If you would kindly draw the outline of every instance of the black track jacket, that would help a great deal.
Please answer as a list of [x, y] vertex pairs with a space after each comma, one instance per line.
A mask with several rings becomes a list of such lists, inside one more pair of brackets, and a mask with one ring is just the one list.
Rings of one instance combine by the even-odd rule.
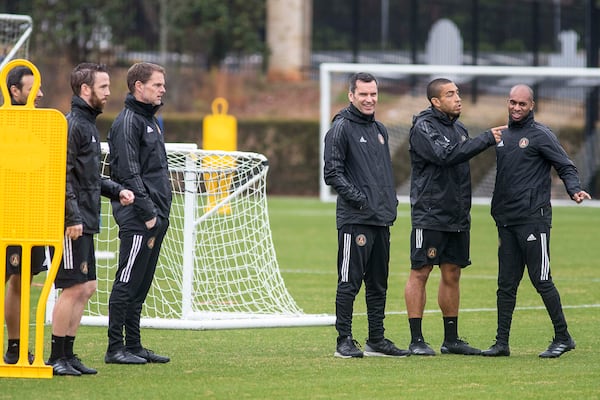
[[72, 96], [71, 110], [66, 116], [68, 123], [67, 167], [66, 182], [65, 227], [83, 224], [83, 233], [90, 234], [99, 233], [99, 227], [101, 204], [101, 195], [118, 200], [120, 191], [125, 189], [120, 185], [107, 179], [100, 179], [100, 162], [101, 154], [99, 133], [95, 121], [101, 111], [93, 108], [89, 105], [79, 96]]
[[494, 192], [492, 202], [491, 213], [498, 226], [506, 226], [540, 222], [551, 225], [551, 167], [555, 168], [570, 197], [581, 190], [581, 186], [576, 167], [569, 158], [552, 131], [546, 126], [535, 121], [533, 111], [528, 116], [520, 122], [509, 121], [509, 129], [503, 132], [502, 145], [496, 146], [497, 170]]
[[471, 186], [469, 159], [496, 143], [491, 130], [471, 139], [464, 125], [456, 119], [451, 119], [444, 113], [430, 106], [414, 117], [409, 136], [409, 150], [411, 161], [411, 182], [410, 195], [412, 227], [440, 231], [456, 232], [470, 230]]
[[326, 134], [324, 156], [324, 181], [337, 192], [336, 223], [338, 229], [347, 224], [358, 224], [382, 226], [391, 226], [396, 219], [398, 202], [393, 178], [387, 131], [384, 125], [374, 119], [374, 115], [364, 115], [351, 104], [334, 117], [332, 127]]
[[132, 205], [124, 207], [117, 202], [113, 202], [113, 214], [121, 230], [145, 230], [145, 222], [156, 216], [165, 219], [169, 219], [172, 197], [172, 193], [163, 134], [154, 115], [160, 107], [137, 101], [133, 95], [127, 94], [125, 101], [125, 106], [113, 123], [109, 132], [108, 139], [111, 161], [110, 160], [111, 178], [134, 192], [135, 200]]

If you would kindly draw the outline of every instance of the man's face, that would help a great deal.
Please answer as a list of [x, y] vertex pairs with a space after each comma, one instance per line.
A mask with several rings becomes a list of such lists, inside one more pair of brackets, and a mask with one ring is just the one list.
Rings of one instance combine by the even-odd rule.
[[162, 104], [162, 97], [166, 91], [164, 74], [155, 70], [148, 81], [144, 83], [138, 81], [136, 84], [137, 88], [136, 95], [137, 100], [148, 104], [152, 104], [157, 106]]
[[[32, 89], [34, 81], [34, 75], [24, 75], [21, 80], [22, 84], [22, 88], [20, 89], [13, 85], [10, 89], [13, 98], [16, 104], [21, 105], [26, 105], [28, 97]], [[34, 106], [38, 107], [40, 101], [43, 96], [43, 93], [40, 87], [34, 100]]]
[[110, 79], [108, 73], [104, 72], [96, 72], [94, 80], [94, 83], [91, 94], [90, 105], [94, 108], [101, 111], [104, 107], [110, 95]]
[[452, 117], [459, 117], [462, 109], [462, 102], [459, 94], [459, 90], [454, 83], [448, 83], [441, 86], [440, 94], [438, 96], [431, 99], [432, 104], [438, 109], [448, 115]]
[[375, 81], [367, 82], [357, 80], [354, 92], [349, 92], [348, 96], [351, 103], [362, 113], [366, 115], [372, 115], [375, 111], [375, 107], [377, 103], [378, 95], [377, 85]]
[[520, 121], [527, 117], [534, 107], [534, 101], [532, 100], [530, 91], [525, 87], [520, 86], [515, 88], [510, 92], [508, 102], [508, 110], [509, 116], [512, 121]]

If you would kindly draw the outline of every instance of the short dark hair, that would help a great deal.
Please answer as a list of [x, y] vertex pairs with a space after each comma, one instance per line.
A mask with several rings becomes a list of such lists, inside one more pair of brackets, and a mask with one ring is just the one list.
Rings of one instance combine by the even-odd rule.
[[127, 85], [130, 93], [133, 94], [135, 91], [135, 82], [139, 81], [145, 84], [150, 78], [154, 72], [159, 72], [165, 75], [165, 70], [162, 66], [155, 64], [147, 62], [140, 62], [131, 66], [128, 71], [127, 76]]
[[26, 66], [17, 66], [9, 71], [7, 78], [7, 87], [12, 100], [12, 94], [9, 89], [13, 86], [16, 86], [21, 91], [23, 87], [23, 83], [22, 81], [23, 77], [29, 75], [33, 76], [34, 74], [30, 68]]
[[427, 89], [427, 98], [431, 103], [431, 99], [435, 97], [439, 97], [441, 90], [441, 86], [451, 83], [453, 83], [454, 82], [450, 80], [445, 78], [438, 78], [433, 80], [428, 84]]
[[85, 62], [79, 64], [75, 67], [71, 73], [71, 77], [70, 82], [73, 93], [78, 96], [81, 94], [81, 87], [84, 83], [91, 87], [95, 84], [95, 76], [97, 72], [104, 72], [108, 73], [108, 68], [103, 64]]
[[353, 93], [356, 89], [356, 82], [359, 81], [366, 82], [370, 82], [375, 81], [376, 85], [378, 83], [376, 79], [372, 74], [364, 72], [359, 72], [352, 75], [349, 80], [349, 91]]

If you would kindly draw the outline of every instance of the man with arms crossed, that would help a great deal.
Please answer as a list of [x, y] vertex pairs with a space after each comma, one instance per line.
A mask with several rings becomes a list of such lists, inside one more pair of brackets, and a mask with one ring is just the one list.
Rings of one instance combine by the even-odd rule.
[[51, 354], [47, 363], [53, 366], [54, 375], [67, 375], [96, 374], [97, 370], [85, 366], [73, 351], [76, 334], [87, 302], [96, 290], [97, 284], [94, 245], [94, 234], [99, 232], [101, 204], [101, 194], [125, 205], [131, 204], [134, 199], [133, 193], [122, 186], [100, 176], [100, 162], [101, 156], [100, 137], [96, 124], [96, 118], [102, 111], [110, 94], [110, 81], [108, 71], [105, 66], [93, 63], [81, 63], [72, 70], [70, 79], [73, 94], [71, 104], [71, 111], [67, 114], [68, 130], [66, 187], [65, 220], [65, 235], [63, 249], [63, 257], [55, 281], [55, 287], [61, 291], [53, 310]]
[[458, 87], [451, 80], [439, 78], [430, 82], [427, 88], [427, 96], [431, 106], [414, 117], [409, 139], [409, 149], [412, 167], [410, 196], [412, 229], [411, 236], [411, 269], [405, 289], [405, 298], [411, 334], [409, 349], [413, 355], [435, 355], [435, 351], [425, 341], [422, 332], [422, 321], [426, 300], [426, 284], [434, 265], [439, 265], [441, 276], [438, 292], [438, 303], [442, 312], [444, 327], [444, 340], [440, 350], [445, 354], [479, 355], [480, 351], [459, 338], [457, 328], [460, 296], [459, 283], [462, 268], [470, 265], [470, 235], [471, 181], [468, 160], [501, 140], [501, 127], [496, 127], [474, 138], [470, 138], [466, 128], [458, 119], [463, 108]]

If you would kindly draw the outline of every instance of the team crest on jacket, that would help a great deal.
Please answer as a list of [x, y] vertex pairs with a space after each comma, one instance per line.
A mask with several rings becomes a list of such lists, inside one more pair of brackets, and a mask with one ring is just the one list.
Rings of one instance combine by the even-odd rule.
[[147, 246], [149, 249], [153, 249], [155, 242], [155, 237], [151, 237], [148, 239]]
[[385, 144], [385, 139], [381, 133], [378, 134], [378, 139], [381, 144]]
[[427, 257], [431, 259], [434, 259], [437, 255], [437, 249], [434, 247], [429, 247], [427, 251]]
[[365, 246], [367, 243], [367, 239], [365, 235], [363, 234], [358, 234], [355, 240], [357, 245], [361, 247]]
[[87, 274], [88, 272], [88, 263], [85, 261], [81, 263], [80, 268], [80, 269], [83, 274]]
[[527, 147], [529, 144], [529, 139], [524, 137], [519, 140], [519, 147], [523, 149]]
[[9, 258], [9, 262], [11, 266], [16, 267], [20, 264], [20, 258], [18, 253], [12, 253]]

